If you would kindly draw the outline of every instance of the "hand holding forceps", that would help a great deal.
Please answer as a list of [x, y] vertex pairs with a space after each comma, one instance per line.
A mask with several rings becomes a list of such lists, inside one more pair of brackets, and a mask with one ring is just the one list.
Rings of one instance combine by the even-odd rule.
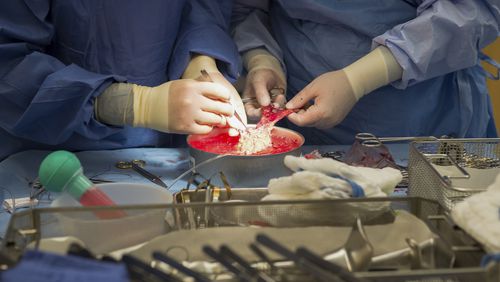
[[115, 167], [119, 169], [132, 169], [150, 181], [156, 184], [165, 188], [169, 189], [168, 185], [163, 182], [159, 177], [149, 172], [142, 167], [147, 163], [143, 160], [133, 160], [131, 161], [120, 161], [115, 164]]

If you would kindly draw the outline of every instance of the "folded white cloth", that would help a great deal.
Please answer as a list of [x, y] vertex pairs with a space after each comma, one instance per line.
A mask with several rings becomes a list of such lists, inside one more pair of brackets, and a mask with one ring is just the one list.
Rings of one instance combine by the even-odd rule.
[[286, 156], [284, 162], [287, 167], [296, 172], [290, 176], [271, 179], [268, 185], [269, 194], [262, 200], [288, 200], [311, 199], [321, 199], [344, 198], [365, 196], [368, 197], [383, 197], [392, 192], [397, 184], [402, 180], [402, 176], [399, 170], [388, 167], [382, 169], [363, 167], [354, 167], [329, 158], [317, 159], [307, 159], [303, 157]]
[[470, 196], [463, 201], [457, 204], [452, 208], [451, 215], [456, 224], [466, 231], [470, 235], [483, 245], [488, 253], [496, 253], [500, 252], [500, 173], [496, 178], [495, 182], [488, 187], [487, 191]]

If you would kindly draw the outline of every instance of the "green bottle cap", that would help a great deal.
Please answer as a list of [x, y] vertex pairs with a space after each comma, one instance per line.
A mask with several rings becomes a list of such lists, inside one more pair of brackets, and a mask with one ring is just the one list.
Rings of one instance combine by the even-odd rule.
[[83, 170], [80, 162], [74, 154], [66, 151], [55, 151], [48, 155], [42, 162], [39, 169], [39, 177], [40, 181], [48, 191], [59, 192], [66, 191], [75, 198], [78, 199], [84, 194], [86, 190], [93, 186], [92, 182], [83, 175]]

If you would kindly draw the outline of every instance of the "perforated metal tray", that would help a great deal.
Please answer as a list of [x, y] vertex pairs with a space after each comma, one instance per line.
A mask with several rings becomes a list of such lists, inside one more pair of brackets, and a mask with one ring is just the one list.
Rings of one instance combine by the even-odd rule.
[[[355, 276], [365, 278], [369, 281], [498, 281], [499, 273], [498, 265], [493, 264], [485, 268], [479, 267], [480, 260], [484, 253], [477, 243], [450, 223], [444, 215], [445, 210], [437, 202], [413, 197], [406, 198], [362, 199], [255, 203], [245, 202], [198, 204], [151, 205], [107, 208], [61, 208], [51, 209], [45, 208], [23, 211], [13, 215], [1, 250], [15, 260], [30, 246], [35, 248], [40, 240], [58, 236], [66, 236], [71, 235], [79, 238], [85, 242], [89, 238], [83, 238], [76, 233], [69, 234], [62, 224], [61, 217], [76, 216], [87, 218], [97, 210], [121, 209], [129, 214], [158, 213], [165, 215], [158, 218], [157, 225], [163, 225], [161, 234], [149, 234], [149, 238], [142, 238], [137, 242], [128, 242], [128, 245], [114, 247], [126, 247], [135, 243], [144, 243], [160, 235], [181, 230], [196, 230], [202, 228], [215, 228], [231, 226], [252, 226], [260, 224], [261, 228], [266, 228], [261, 219], [274, 227], [307, 226], [344, 226], [354, 220], [354, 216], [344, 217], [355, 208], [360, 218], [371, 218], [374, 211], [366, 208], [382, 207], [380, 215], [374, 218], [373, 224], [380, 224], [380, 220], [390, 222], [391, 218], [385, 215], [402, 210], [409, 212], [423, 221], [456, 251], [456, 262], [454, 268], [446, 268], [414, 270], [356, 272]], [[110, 224], [117, 224], [106, 219], [97, 223], [91, 238], [114, 244], [127, 234], [114, 234], [100, 233], [101, 228], [109, 228]], [[127, 221], [125, 227], [129, 230], [140, 230], [142, 234], [148, 234], [148, 227], [153, 228], [152, 224], [145, 225], [139, 221]], [[343, 209], [346, 213], [341, 216], [333, 216]], [[91, 250], [93, 245], [86, 244]], [[158, 226], [154, 226], [156, 231]]]
[[420, 141], [411, 143], [409, 153], [409, 195], [436, 200], [449, 211], [458, 202], [472, 195], [486, 190], [500, 172], [500, 139], [442, 139], [434, 141]]

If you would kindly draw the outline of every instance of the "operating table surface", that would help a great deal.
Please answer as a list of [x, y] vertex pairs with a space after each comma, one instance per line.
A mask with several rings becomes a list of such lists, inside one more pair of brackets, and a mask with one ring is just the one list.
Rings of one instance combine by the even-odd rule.
[[[130, 149], [97, 151], [85, 151], [76, 153], [81, 162], [87, 177], [102, 180], [117, 182], [126, 182], [149, 183], [143, 176], [131, 170], [122, 170], [115, 167], [116, 163], [120, 161], [141, 160], [146, 161], [145, 169], [158, 176], [169, 186], [179, 175], [190, 168], [188, 148], [134, 148]], [[0, 163], [0, 188], [4, 189], [5, 200], [12, 198], [19, 199], [29, 197], [31, 190], [31, 183], [37, 179], [38, 168], [43, 158], [51, 152], [31, 150], [12, 155]], [[408, 158], [408, 144], [388, 144], [388, 147], [397, 163], [402, 166], [406, 166]], [[346, 151], [350, 146], [333, 145], [331, 146], [303, 146], [302, 153], [308, 153], [315, 149], [325, 152], [338, 151]], [[0, 237], [4, 235], [11, 215], [4, 210], [0, 214]], [[168, 189], [173, 193], [185, 187], [188, 179], [184, 178]], [[44, 205], [48, 205], [48, 201], [44, 201]]]

